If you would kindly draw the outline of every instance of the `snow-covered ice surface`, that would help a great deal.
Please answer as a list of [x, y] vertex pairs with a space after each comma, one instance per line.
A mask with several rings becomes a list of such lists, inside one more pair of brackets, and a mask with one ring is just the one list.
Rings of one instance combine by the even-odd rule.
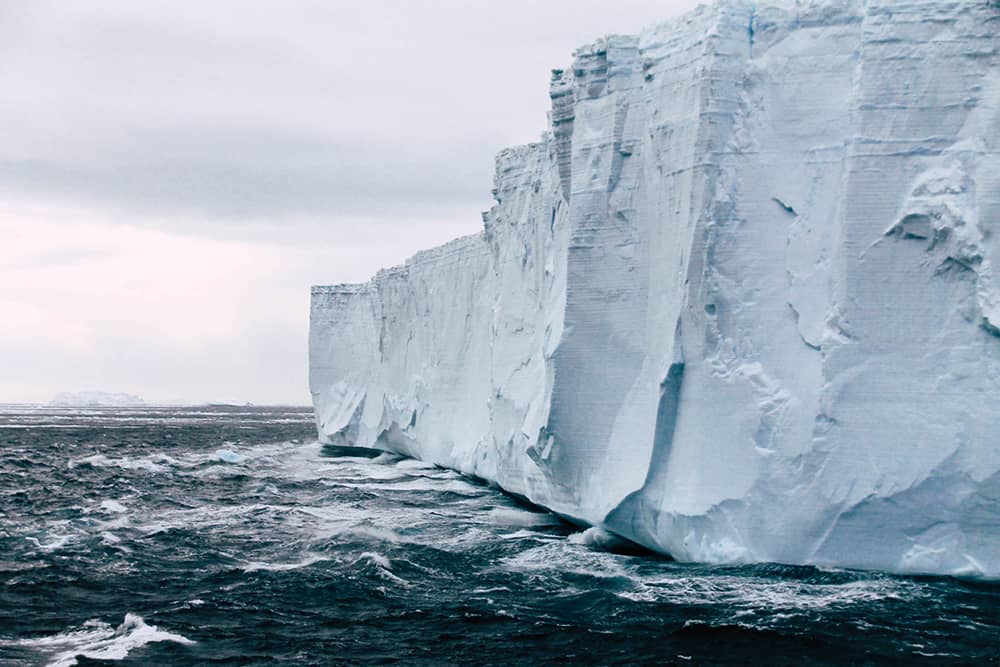
[[506, 150], [497, 157], [494, 207], [484, 215], [485, 231], [423, 253], [361, 285], [313, 288], [310, 344], [311, 384], [320, 436], [325, 442], [397, 451], [493, 481], [543, 506], [685, 560], [713, 562], [783, 562], [1000, 578], [1000, 272], [996, 272], [1000, 210], [1000, 6], [980, 0], [719, 1], [635, 36], [611, 36], [578, 50], [570, 68], [553, 72], [551, 126], [540, 143]]

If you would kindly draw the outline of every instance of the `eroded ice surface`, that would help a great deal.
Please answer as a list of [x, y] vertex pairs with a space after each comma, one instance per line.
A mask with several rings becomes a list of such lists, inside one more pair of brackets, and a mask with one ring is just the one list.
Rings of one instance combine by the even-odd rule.
[[313, 288], [310, 349], [312, 391], [322, 440], [397, 451], [492, 480], [541, 505], [683, 559], [714, 562], [770, 561], [1000, 577], [1000, 274], [995, 269], [1000, 219], [1000, 7], [978, 0], [720, 1], [634, 36], [612, 36], [578, 50], [571, 68], [553, 71], [551, 126], [540, 143], [503, 151], [497, 159], [494, 207], [484, 215], [485, 231], [418, 255], [366, 284]]

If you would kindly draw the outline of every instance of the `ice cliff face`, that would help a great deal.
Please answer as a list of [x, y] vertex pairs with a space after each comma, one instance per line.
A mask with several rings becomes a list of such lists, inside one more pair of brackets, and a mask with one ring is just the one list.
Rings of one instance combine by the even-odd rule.
[[1000, 7], [982, 0], [721, 1], [633, 37], [612, 36], [577, 51], [571, 68], [553, 72], [551, 128], [541, 143], [504, 151], [497, 158], [494, 207], [484, 215], [485, 229], [379, 273], [369, 284], [313, 288], [310, 349], [312, 390], [323, 441], [395, 450], [482, 477], [566, 516], [605, 528], [682, 560], [771, 561], [1000, 577], [1000, 266]]

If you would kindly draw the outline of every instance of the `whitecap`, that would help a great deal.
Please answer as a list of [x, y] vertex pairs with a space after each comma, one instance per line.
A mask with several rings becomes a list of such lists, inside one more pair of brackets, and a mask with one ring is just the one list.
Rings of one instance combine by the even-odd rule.
[[49, 667], [67, 667], [77, 664], [77, 657], [81, 656], [97, 660], [123, 660], [133, 650], [149, 643], [169, 641], [189, 646], [195, 642], [181, 635], [161, 630], [155, 626], [149, 625], [137, 614], [127, 613], [122, 624], [115, 628], [104, 622], [94, 619], [86, 622], [81, 629], [64, 632], [52, 636], [13, 641], [7, 644], [34, 649], [46, 655]]
[[505, 586], [496, 586], [492, 587], [482, 588], [477, 588], [472, 591], [473, 594], [485, 594], [499, 592], [511, 592], [511, 589]]
[[917, 588], [898, 581], [864, 580], [841, 583], [819, 583], [775, 580], [740, 576], [675, 576], [664, 578], [637, 578], [635, 592], [617, 593], [620, 597], [681, 604], [718, 605], [739, 612], [748, 609], [778, 618], [777, 614], [792, 612], [819, 611], [834, 608], [876, 603], [889, 599], [895, 600], [912, 599], [921, 595]]
[[532, 527], [560, 525], [559, 519], [552, 514], [536, 512], [515, 508], [497, 507], [490, 510], [485, 516], [488, 523], [515, 526]]
[[344, 536], [351, 536], [371, 540], [391, 543], [396, 544], [413, 542], [406, 539], [400, 534], [390, 528], [386, 528], [377, 526], [372, 526], [358, 525], [343, 530], [331, 532], [327, 537]]
[[612, 551], [623, 548], [629, 544], [627, 541], [612, 533], [599, 527], [593, 526], [579, 533], [575, 533], [568, 536], [568, 540], [572, 543], [581, 545], [603, 551]]
[[498, 538], [505, 540], [524, 539], [547, 540], [558, 539], [556, 537], [526, 529], [521, 529], [511, 533], [498, 534]]
[[376, 552], [364, 552], [355, 560], [355, 565], [359, 564], [363, 561], [369, 561], [375, 565], [379, 576], [404, 586], [409, 586], [408, 582], [392, 572], [392, 562], [385, 556]]
[[583, 549], [561, 540], [526, 550], [514, 556], [504, 559], [500, 562], [508, 569], [530, 572], [542, 572], [546, 571], [562, 574], [568, 573], [600, 578], [613, 578], [626, 577], [631, 578], [618, 561], [618, 557], [608, 553]]
[[116, 513], [122, 513], [127, 511], [127, 508], [120, 502], [112, 499], [108, 499], [100, 502], [99, 508], [107, 512]]
[[366, 559], [373, 562], [384, 569], [391, 570], [391, 561], [386, 557], [376, 552], [363, 552], [355, 562], [355, 564]]
[[311, 556], [297, 562], [284, 563], [250, 562], [240, 568], [245, 572], [250, 573], [260, 571], [286, 571], [304, 568], [319, 562], [330, 560], [329, 558], [321, 556]]
[[75, 541], [75, 535], [64, 534], [66, 535], [50, 535], [51, 541], [44, 543], [37, 538], [32, 536], [26, 536], [26, 540], [33, 543], [40, 551], [46, 552], [50, 552], [58, 550]]
[[449, 492], [459, 495], [470, 496], [481, 496], [484, 492], [481, 488], [460, 479], [440, 480], [424, 476], [382, 485], [378, 488], [399, 491], [434, 492], [440, 493]]
[[134, 459], [128, 457], [116, 458], [110, 458], [102, 454], [95, 454], [81, 459], [69, 462], [69, 467], [86, 464], [96, 467], [106, 468], [111, 467], [117, 467], [124, 470], [142, 470], [155, 473], [166, 471], [165, 465], [177, 465], [178, 461], [166, 455], [160, 454]]
[[356, 477], [363, 479], [380, 480], [393, 480], [402, 479], [408, 477], [407, 473], [385, 466], [367, 466], [367, 469], [352, 471]]

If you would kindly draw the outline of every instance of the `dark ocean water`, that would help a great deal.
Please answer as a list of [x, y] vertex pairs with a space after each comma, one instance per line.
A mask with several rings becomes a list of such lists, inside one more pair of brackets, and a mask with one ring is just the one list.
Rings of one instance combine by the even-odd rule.
[[475, 664], [997, 664], [1000, 660], [1000, 584], [787, 566], [713, 567], [679, 564], [645, 553], [603, 551], [570, 525], [519, 503], [485, 484], [419, 462], [387, 455], [371, 459], [317, 445], [310, 410], [283, 408], [212, 408], [101, 410], [0, 408], [0, 665]]

